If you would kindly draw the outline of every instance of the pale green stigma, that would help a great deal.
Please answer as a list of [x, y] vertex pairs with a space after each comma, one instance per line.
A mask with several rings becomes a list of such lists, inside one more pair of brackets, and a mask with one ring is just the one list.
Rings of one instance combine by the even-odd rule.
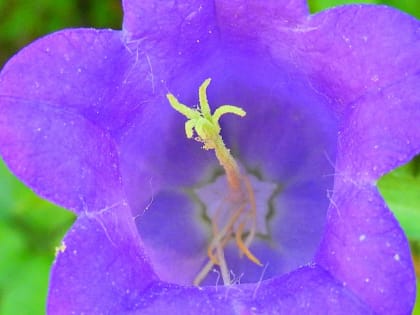
[[217, 108], [212, 115], [207, 98], [206, 90], [212, 80], [208, 77], [199, 88], [199, 109], [193, 109], [179, 102], [177, 98], [173, 94], [169, 93], [167, 95], [169, 102], [174, 109], [188, 118], [185, 124], [185, 131], [187, 138], [193, 138], [195, 132], [197, 136], [195, 139], [203, 143], [203, 149], [214, 149], [217, 157], [220, 163], [224, 168], [231, 188], [236, 189], [239, 187], [239, 170], [235, 161], [226, 147], [220, 134], [221, 130], [219, 122], [222, 115], [230, 113], [243, 117], [247, 114], [242, 108], [232, 105], [223, 105]]

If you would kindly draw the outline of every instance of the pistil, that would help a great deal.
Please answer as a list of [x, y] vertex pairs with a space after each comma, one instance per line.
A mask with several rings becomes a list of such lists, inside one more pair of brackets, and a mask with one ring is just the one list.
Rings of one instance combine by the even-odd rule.
[[199, 89], [199, 109], [193, 109], [179, 102], [172, 93], [168, 93], [167, 97], [172, 107], [179, 112], [188, 118], [185, 124], [185, 130], [187, 138], [193, 138], [194, 130], [196, 134], [195, 140], [203, 143], [203, 148], [207, 150], [214, 149], [217, 159], [225, 171], [230, 188], [235, 190], [239, 189], [240, 183], [240, 175], [239, 168], [235, 160], [226, 146], [220, 134], [221, 129], [219, 121], [222, 115], [229, 113], [243, 117], [247, 114], [242, 108], [231, 105], [223, 105], [216, 109], [212, 116], [207, 98], [206, 91], [211, 81], [210, 78], [203, 82]]
[[[212, 114], [208, 103], [206, 91], [212, 79], [206, 79], [199, 89], [199, 109], [193, 109], [179, 102], [173, 94], [166, 94], [169, 102], [173, 108], [188, 118], [185, 124], [185, 131], [187, 138], [193, 138], [195, 132], [195, 140], [203, 143], [203, 148], [207, 150], [214, 149], [218, 160], [225, 172], [230, 191], [221, 204], [219, 209], [211, 220], [213, 237], [207, 251], [209, 260], [193, 281], [194, 285], [199, 285], [206, 277], [215, 265], [219, 266], [224, 285], [231, 285], [230, 272], [224, 254], [224, 248], [230, 240], [234, 239], [241, 254], [243, 254], [254, 263], [261, 265], [260, 261], [251, 252], [248, 248], [255, 236], [256, 226], [256, 207], [255, 198], [252, 186], [248, 178], [241, 173], [237, 163], [224, 143], [220, 133], [221, 129], [219, 121], [222, 115], [229, 113], [243, 117], [247, 114], [242, 108], [231, 105], [222, 105]], [[220, 229], [218, 221], [220, 217], [226, 220], [223, 215], [226, 211], [228, 215], [226, 224]], [[248, 232], [245, 242], [242, 236]], [[244, 231], [245, 227], [249, 230]]]

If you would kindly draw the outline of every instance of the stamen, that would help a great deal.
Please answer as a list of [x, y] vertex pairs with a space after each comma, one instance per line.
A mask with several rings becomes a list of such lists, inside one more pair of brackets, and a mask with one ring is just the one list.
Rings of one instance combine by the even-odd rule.
[[249, 260], [260, 266], [262, 266], [262, 264], [259, 260], [259, 259], [254, 256], [249, 250], [243, 242], [242, 239], [242, 233], [244, 225], [244, 222], [242, 222], [239, 226], [239, 227], [236, 233], [235, 234], [235, 239], [238, 247], [241, 251], [243, 253], [247, 256]]
[[254, 191], [250, 182], [248, 178], [245, 178], [244, 182], [246, 187], [250, 207], [251, 225], [248, 236], [246, 237], [245, 244], [247, 248], [251, 243], [255, 236], [256, 232], [257, 212], [255, 196]]
[[219, 265], [219, 262], [216, 257], [213, 253], [213, 247], [209, 246], [207, 250], [207, 254], [210, 259], [211, 263], [215, 265]]
[[206, 264], [200, 271], [193, 281], [193, 285], [198, 286], [199, 286], [201, 282], [205, 279], [212, 269], [212, 268], [214, 265], [212, 261], [210, 259]]
[[245, 207], [241, 207], [232, 215], [228, 222], [220, 232], [219, 232], [217, 228], [217, 224], [215, 220], [212, 220], [213, 234], [213, 238], [207, 250], [210, 260], [216, 260], [215, 264], [218, 265], [220, 264], [213, 254], [213, 250], [217, 248], [220, 243], [224, 247], [227, 243], [231, 237], [232, 232], [234, 224], [238, 219]]
[[222, 276], [223, 281], [225, 285], [229, 285], [231, 284], [230, 275], [225, 258], [223, 249], [221, 246], [217, 246], [216, 249], [217, 255], [219, 262], [219, 266]]

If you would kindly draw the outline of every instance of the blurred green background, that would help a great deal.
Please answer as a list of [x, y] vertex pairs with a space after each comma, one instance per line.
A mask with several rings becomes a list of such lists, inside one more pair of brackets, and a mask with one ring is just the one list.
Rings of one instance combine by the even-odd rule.
[[[59, 245], [61, 239], [74, 220], [74, 215], [39, 198], [12, 175], [0, 159], [0, 315], [30, 315], [45, 314], [45, 303], [48, 284], [49, 270], [54, 257], [55, 247]], [[18, 50], [40, 36], [63, 28], [74, 27], [120, 28], [122, 17], [120, 0], [0, 0], [0, 67]], [[420, 158], [416, 158], [413, 162], [398, 169], [384, 177], [379, 183], [380, 189], [388, 203], [400, 221], [410, 239], [418, 275], [420, 270]], [[420, 0], [359, 1], [343, 0], [309, 0], [311, 11], [316, 12], [329, 7], [349, 3], [370, 3], [391, 5], [420, 18]], [[419, 302], [414, 313], [420, 315], [420, 307]]]

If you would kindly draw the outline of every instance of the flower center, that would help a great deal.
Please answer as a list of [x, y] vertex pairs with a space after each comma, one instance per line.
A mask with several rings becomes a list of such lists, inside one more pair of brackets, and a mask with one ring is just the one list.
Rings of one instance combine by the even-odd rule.
[[249, 250], [249, 247], [256, 236], [268, 237], [268, 232], [266, 219], [269, 213], [269, 201], [277, 191], [278, 185], [271, 183], [261, 181], [254, 175], [249, 174], [247, 175], [242, 175], [241, 189], [233, 192], [229, 190], [228, 183], [225, 176], [219, 176], [214, 182], [194, 190], [194, 193], [200, 201], [206, 208], [206, 216], [209, 220], [211, 226], [212, 238], [207, 251], [209, 260], [200, 271], [194, 280], [193, 284], [198, 285], [204, 280], [215, 265], [219, 267], [221, 275], [225, 285], [232, 283], [231, 272], [224, 256], [224, 248], [231, 242], [235, 243], [239, 251], [241, 257], [246, 256], [249, 260], [262, 267], [260, 260]]
[[232, 283], [229, 270], [224, 253], [224, 249], [230, 240], [234, 239], [239, 251], [255, 264], [262, 265], [258, 258], [247, 248], [252, 242], [256, 234], [257, 210], [254, 189], [248, 177], [242, 174], [236, 162], [226, 147], [220, 134], [221, 128], [218, 121], [223, 114], [230, 113], [243, 117], [246, 113], [241, 108], [231, 105], [222, 105], [212, 115], [207, 99], [206, 90], [211, 80], [207, 78], [199, 88], [199, 109], [193, 109], [181, 103], [170, 92], [167, 96], [169, 102], [173, 108], [188, 118], [185, 124], [185, 130], [187, 138], [193, 138], [194, 130], [197, 135], [196, 140], [203, 143], [203, 148], [207, 150], [213, 149], [219, 162], [224, 169], [228, 185], [228, 194], [224, 196], [211, 219], [212, 238], [207, 250], [209, 260], [196, 277], [193, 283], [198, 286], [206, 277], [215, 264], [219, 267], [224, 284], [228, 286]]

